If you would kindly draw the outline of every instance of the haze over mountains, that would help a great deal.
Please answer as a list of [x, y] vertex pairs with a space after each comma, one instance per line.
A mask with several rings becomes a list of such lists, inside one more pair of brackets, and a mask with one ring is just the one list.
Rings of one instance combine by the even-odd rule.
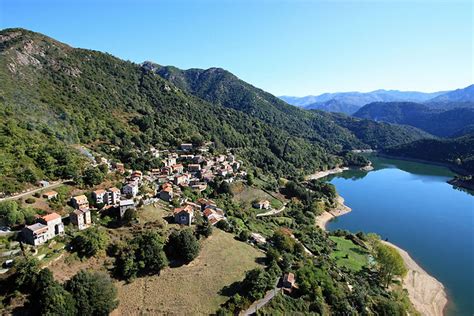
[[453, 91], [442, 91], [429, 93], [413, 91], [383, 90], [377, 90], [365, 93], [357, 92], [326, 93], [316, 96], [297, 97], [285, 96], [281, 96], [280, 98], [290, 104], [307, 109], [316, 109], [331, 112], [340, 112], [350, 115], [354, 113], [364, 105], [375, 102], [409, 102], [426, 103], [429, 107], [436, 108], [472, 107], [472, 104], [464, 104], [467, 102], [474, 102], [473, 91], [474, 84], [471, 86]]

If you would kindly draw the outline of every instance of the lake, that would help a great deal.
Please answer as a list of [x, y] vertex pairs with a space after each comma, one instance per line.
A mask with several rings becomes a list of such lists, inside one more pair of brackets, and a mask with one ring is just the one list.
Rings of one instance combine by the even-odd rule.
[[370, 156], [374, 169], [370, 172], [356, 171], [352, 170], [326, 178], [331, 182], [353, 211], [327, 224], [329, 230], [344, 229], [354, 232], [374, 232], [385, 238], [409, 252], [413, 259], [430, 274], [445, 285], [449, 300], [447, 311], [447, 315], [474, 315], [474, 197], [471, 193], [454, 188], [446, 182], [455, 175], [447, 168], [425, 164]]

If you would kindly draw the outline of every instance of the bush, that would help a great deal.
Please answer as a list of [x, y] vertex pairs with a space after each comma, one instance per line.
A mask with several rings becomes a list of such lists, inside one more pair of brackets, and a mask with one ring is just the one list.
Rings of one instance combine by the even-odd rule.
[[24, 201], [28, 204], [32, 204], [35, 203], [36, 199], [32, 197], [28, 198]]

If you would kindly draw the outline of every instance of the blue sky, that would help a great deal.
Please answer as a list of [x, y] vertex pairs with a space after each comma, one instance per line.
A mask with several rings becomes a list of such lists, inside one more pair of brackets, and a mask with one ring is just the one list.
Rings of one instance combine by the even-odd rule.
[[0, 28], [22, 27], [43, 33], [73, 46], [108, 52], [118, 57], [136, 62], [151, 60], [160, 64], [188, 68], [223, 67], [245, 80], [276, 95], [303, 95], [342, 91], [368, 91], [381, 88], [390, 89], [432, 91], [459, 88], [473, 83], [473, 1], [445, 1], [429, 0], [407, 1], [360, 1], [244, 0], [240, 1], [222, 0], [119, 1], [103, 0], [90, 1], [60, 0], [0, 0]]

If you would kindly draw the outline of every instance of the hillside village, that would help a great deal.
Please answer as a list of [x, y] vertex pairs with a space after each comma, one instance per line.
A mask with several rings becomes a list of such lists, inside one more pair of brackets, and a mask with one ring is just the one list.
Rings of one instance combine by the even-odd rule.
[[[0, 281], [8, 282], [9, 278], [18, 279], [18, 266], [39, 265], [44, 270], [52, 269], [55, 278], [68, 282], [86, 267], [91, 271], [102, 271], [113, 276], [115, 281], [106, 281], [120, 299], [110, 302], [109, 310], [117, 309], [118, 313], [134, 314], [133, 309], [175, 313], [173, 306], [159, 307], [168, 291], [177, 299], [182, 295], [176, 289], [188, 286], [190, 274], [199, 281], [199, 290], [214, 296], [217, 300], [204, 303], [198, 294], [185, 306], [199, 314], [208, 314], [217, 311], [250, 314], [265, 306], [271, 310], [273, 304], [281, 304], [280, 300], [296, 299], [306, 291], [299, 287], [301, 275], [297, 273], [305, 261], [314, 258], [330, 260], [329, 253], [337, 260], [336, 267], [356, 272], [371, 265], [367, 236], [339, 232], [329, 237], [316, 226], [315, 216], [338, 207], [337, 194], [333, 186], [309, 177], [307, 181], [296, 182], [281, 178], [278, 182], [254, 169], [247, 171], [242, 160], [237, 159], [230, 149], [215, 153], [212, 142], [199, 146], [185, 142], [176, 149], [150, 150], [161, 166], [147, 170], [135, 170], [126, 168], [124, 163], [108, 159], [98, 154], [91, 154], [92, 175], [103, 173], [93, 186], [60, 181], [53, 183], [42, 181], [28, 193], [23, 192], [0, 203], [0, 210], [24, 214], [24, 223], [2, 228], [2, 268], [0, 272]], [[141, 291], [137, 286], [149, 278], [153, 278], [152, 286], [168, 287], [175, 283], [180, 285], [165, 291], [157, 290], [160, 294], [146, 306], [137, 304], [137, 298], [132, 293]], [[232, 282], [238, 282], [238, 291], [227, 295], [221, 293]], [[20, 300], [9, 294], [7, 298], [20, 306], [27, 296], [20, 296]], [[339, 242], [348, 243], [359, 250], [339, 249]], [[210, 265], [212, 273], [204, 275], [197, 271], [207, 270]], [[153, 249], [147, 254], [141, 252], [152, 245]], [[244, 289], [249, 286], [255, 288], [251, 293]], [[200, 268], [193, 272], [194, 263]], [[353, 255], [357, 263], [353, 269]], [[349, 284], [348, 289], [352, 292], [353, 285]]]
[[[193, 201], [182, 194], [183, 189], [201, 193], [208, 188], [208, 184], [218, 177], [229, 183], [246, 178], [247, 173], [241, 169], [242, 161], [238, 160], [231, 153], [215, 155], [209, 154], [209, 148], [205, 146], [194, 148], [192, 144], [182, 144], [178, 150], [153, 151], [156, 157], [162, 158], [163, 167], [146, 171], [132, 170], [126, 170], [123, 163], [118, 162], [112, 163], [101, 157], [99, 165], [105, 165], [109, 173], [116, 173], [123, 176], [123, 184], [121, 190], [116, 187], [101, 188], [78, 195], [71, 196], [68, 204], [74, 209], [71, 213], [61, 215], [53, 212], [37, 217], [36, 223], [26, 226], [21, 230], [24, 242], [36, 246], [43, 244], [57, 236], [64, 234], [64, 225], [63, 221], [71, 224], [79, 230], [86, 229], [92, 225], [91, 211], [112, 213], [119, 219], [123, 219], [127, 212], [133, 211], [138, 207], [156, 203], [159, 199], [174, 206], [174, 219], [177, 224], [190, 226], [194, 222], [195, 213], [199, 212], [210, 224], [214, 225], [225, 218], [225, 211], [217, 207], [216, 203], [210, 199], [200, 198]], [[57, 199], [59, 193], [52, 190], [42, 193], [42, 197], [49, 201]], [[264, 200], [262, 208], [269, 208], [269, 202]], [[42, 181], [39, 185], [48, 186], [48, 182]], [[144, 187], [151, 189], [145, 192]]]

